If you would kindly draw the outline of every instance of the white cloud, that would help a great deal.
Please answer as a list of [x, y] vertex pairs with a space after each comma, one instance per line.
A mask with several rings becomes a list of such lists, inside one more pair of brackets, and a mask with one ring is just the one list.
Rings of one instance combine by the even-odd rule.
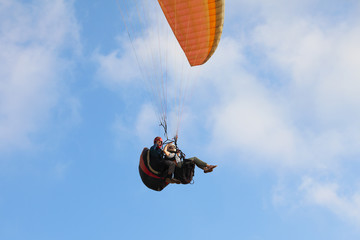
[[150, 105], [152, 104], [146, 104], [144, 105], [143, 105], [137, 117], [137, 119], [135, 123], [135, 130], [136, 134], [139, 139], [144, 140], [150, 138], [155, 135], [154, 132], [154, 125], [157, 121], [156, 116], [154, 113], [154, 108]]
[[[131, 57], [133, 52], [129, 51], [125, 52], [124, 55], [129, 56], [124, 58], [119, 57], [119, 51], [115, 51], [107, 55], [102, 55], [99, 53], [95, 53], [94, 59], [99, 65], [97, 72], [98, 77], [104, 84], [110, 88], [119, 85], [123, 83], [128, 83], [141, 76], [139, 69], [136, 64], [136, 59]], [[128, 50], [131, 50], [131, 46], [128, 45]]]
[[[281, 175], [284, 179], [300, 176], [305, 172], [311, 172], [310, 177], [304, 180], [299, 192], [290, 190], [292, 186], [281, 187], [276, 188], [273, 197], [274, 205], [286, 205], [297, 206], [298, 199], [305, 196], [307, 203], [324, 207], [338, 216], [358, 225], [360, 224], [359, 191], [344, 191], [345, 185], [331, 176], [340, 176], [348, 179], [347, 173], [359, 170], [355, 167], [350, 169], [344, 165], [359, 160], [360, 154], [360, 67], [360, 27], [359, 3], [349, 1], [347, 7], [339, 2], [326, 10], [315, 8], [323, 1], [309, 2], [294, 2], [298, 7], [288, 6], [294, 3], [281, 1], [261, 4], [256, 1], [241, 1], [240, 5], [244, 3], [247, 8], [262, 10], [252, 12], [257, 20], [244, 27], [248, 33], [237, 42], [223, 39], [220, 45], [219, 52], [231, 53], [228, 59], [220, 54], [214, 56], [212, 66], [221, 66], [221, 72], [209, 69], [209, 75], [219, 80], [218, 84], [211, 96], [216, 96], [216, 101], [212, 101], [209, 130], [213, 131], [213, 140], [212, 149], [217, 149], [220, 156], [235, 152], [239, 153], [237, 160], [233, 155], [222, 159], [228, 159], [233, 165], [235, 160], [249, 163], [261, 168], [276, 170], [283, 169]], [[312, 180], [318, 175], [326, 175], [331, 183]], [[356, 178], [349, 179], [348, 188], [355, 189]], [[330, 9], [342, 9], [336, 16], [332, 15]]]
[[71, 4], [62, 0], [49, 1], [45, 0], [26, 3], [5, 0], [0, 3], [0, 60], [1, 64], [0, 69], [0, 150], [8, 150], [27, 147], [32, 144], [31, 135], [37, 132], [48, 119], [52, 108], [57, 104], [61, 90], [61, 80], [69, 66], [69, 62], [64, 58], [60, 57], [60, 51], [68, 47], [79, 47], [78, 38], [78, 28], [74, 19]]
[[338, 183], [334, 182], [319, 182], [310, 177], [305, 177], [299, 189], [304, 195], [304, 202], [308, 204], [313, 204], [325, 208], [329, 210], [341, 218], [348, 221], [360, 226], [360, 191], [352, 193], [341, 193], [341, 188]]
[[[256, 15], [261, 20], [250, 28], [248, 38], [237, 42], [223, 38], [220, 44], [219, 53], [215, 54], [207, 77], [213, 76], [218, 82], [215, 95], [217, 100], [211, 113], [215, 146], [223, 145], [224, 150], [235, 149], [263, 163], [269, 162], [274, 163], [276, 168], [286, 166], [313, 168], [334, 167], [333, 161], [338, 162], [349, 154], [359, 154], [360, 144], [359, 138], [360, 130], [360, 96], [360, 68], [355, 66], [360, 62], [359, 45], [360, 30], [359, 25], [360, 18], [350, 18], [334, 24], [328, 16], [311, 16], [309, 3], [297, 3], [303, 11], [301, 17], [288, 3], [278, 9], [272, 4], [258, 5], [252, 1], [252, 8], [262, 8]], [[287, 12], [279, 15], [277, 11], [286, 11]], [[254, 63], [253, 56], [258, 56]], [[215, 67], [221, 70], [211, 70]]]
[[[139, 107], [139, 112], [127, 112], [128, 114], [121, 115], [117, 115], [112, 127], [114, 131], [115, 143], [117, 148], [121, 150], [125, 150], [130, 144], [135, 144], [141, 146], [148, 146], [152, 144], [152, 140], [157, 133], [156, 132], [158, 119], [157, 118], [152, 105], [147, 102]], [[130, 138], [129, 136], [134, 136]]]

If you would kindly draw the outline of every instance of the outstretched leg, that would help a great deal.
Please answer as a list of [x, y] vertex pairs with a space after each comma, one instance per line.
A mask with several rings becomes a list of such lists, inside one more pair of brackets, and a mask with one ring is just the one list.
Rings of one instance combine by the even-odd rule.
[[192, 158], [187, 159], [193, 161], [197, 166], [198, 167], [204, 170], [205, 173], [212, 172], [215, 167], [217, 167], [217, 165], [209, 165], [205, 162], [196, 157], [192, 157]]

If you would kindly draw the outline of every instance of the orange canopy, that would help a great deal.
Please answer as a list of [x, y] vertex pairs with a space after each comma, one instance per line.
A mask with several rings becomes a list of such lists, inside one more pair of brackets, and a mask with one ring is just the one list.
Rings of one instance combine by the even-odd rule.
[[158, 0], [167, 20], [183, 50], [191, 66], [201, 65], [209, 59], [215, 51], [218, 45], [221, 36], [224, 19], [224, 0]]

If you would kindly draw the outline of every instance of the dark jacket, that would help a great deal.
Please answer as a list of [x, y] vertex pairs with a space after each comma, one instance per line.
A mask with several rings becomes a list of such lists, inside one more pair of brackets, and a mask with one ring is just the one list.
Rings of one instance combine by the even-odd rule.
[[160, 148], [155, 144], [150, 148], [150, 164], [151, 166], [154, 170], [162, 172], [164, 169], [163, 161], [164, 157], [164, 153], [162, 149]]

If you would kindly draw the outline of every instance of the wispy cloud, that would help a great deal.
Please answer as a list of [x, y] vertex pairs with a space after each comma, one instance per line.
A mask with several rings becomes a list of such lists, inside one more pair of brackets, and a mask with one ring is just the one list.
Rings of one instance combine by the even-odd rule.
[[49, 118], [51, 109], [57, 104], [61, 90], [61, 83], [71, 63], [62, 52], [68, 48], [80, 49], [78, 29], [73, 13], [72, 3], [61, 0], [50, 1], [46, 0], [27, 2], [6, 0], [0, 2], [0, 60], [1, 64], [0, 69], [0, 150], [7, 150], [26, 147], [32, 145], [31, 135], [37, 132]]
[[323, 182], [317, 181], [310, 177], [304, 177], [299, 189], [304, 195], [303, 201], [307, 204], [311, 204], [325, 208], [329, 210], [344, 220], [349, 221], [360, 227], [360, 191], [350, 192], [351, 193], [346, 192], [341, 188], [337, 182]]
[[[311, 172], [301, 185], [300, 192], [281, 187], [276, 189], [273, 199], [275, 204], [298, 204], [299, 196], [306, 198], [308, 203], [324, 207], [337, 215], [358, 225], [360, 217], [358, 210], [359, 198], [354, 174], [350, 174], [347, 186], [330, 176], [337, 175], [347, 179], [348, 172], [359, 170], [340, 167], [350, 162], [358, 161], [360, 154], [360, 97], [360, 73], [358, 65], [360, 61], [360, 52], [359, 4], [351, 1], [346, 4], [334, 3], [324, 9], [317, 7], [325, 1], [305, 2], [288, 2], [280, 1], [273, 4], [268, 4], [262, 1], [254, 2], [242, 1], [248, 9], [252, 9], [257, 21], [246, 23], [247, 39], [243, 38], [239, 41], [229, 42], [223, 41], [220, 49], [224, 52], [238, 52], [230, 55], [228, 65], [224, 65], [225, 57], [214, 58], [214, 64], [222, 65], [223, 77], [217, 72], [212, 75], [217, 77], [221, 83], [226, 79], [226, 84], [220, 84], [216, 89], [217, 101], [210, 112], [214, 146], [220, 151], [220, 156], [230, 151], [240, 153], [237, 160], [263, 168], [286, 169], [281, 175], [289, 172], [301, 179], [305, 172]], [[330, 179], [326, 182], [319, 182], [312, 179], [319, 174], [325, 175]], [[234, 155], [228, 158], [234, 163]], [[347, 188], [354, 191], [343, 191]]]
[[[312, 10], [308, 3], [297, 3], [306, 12], [301, 16], [291, 12], [296, 10], [285, 4], [286, 14], [278, 15], [273, 6], [252, 4], [253, 8], [262, 8], [257, 17], [263, 20], [252, 27], [248, 39], [233, 44], [223, 41], [220, 50], [226, 52], [237, 52], [237, 58], [230, 54], [228, 60], [220, 57], [213, 59], [222, 67], [223, 77], [217, 72], [216, 76], [222, 84], [217, 89], [218, 102], [213, 109], [214, 139], [222, 139], [225, 148], [232, 147], [240, 149], [253, 155], [260, 155], [262, 160], [277, 159], [278, 164], [286, 166], [290, 161], [294, 167], [305, 164], [313, 168], [315, 159], [320, 167], [348, 153], [359, 154], [360, 115], [359, 110], [360, 72], [356, 65], [359, 61], [359, 18], [350, 17], [348, 20], [345, 15], [341, 22], [333, 23], [330, 16], [313, 16], [305, 14]], [[255, 64], [253, 56], [257, 56]], [[250, 55], [245, 51], [252, 51]], [[228, 65], [222, 63], [227, 61]]]

